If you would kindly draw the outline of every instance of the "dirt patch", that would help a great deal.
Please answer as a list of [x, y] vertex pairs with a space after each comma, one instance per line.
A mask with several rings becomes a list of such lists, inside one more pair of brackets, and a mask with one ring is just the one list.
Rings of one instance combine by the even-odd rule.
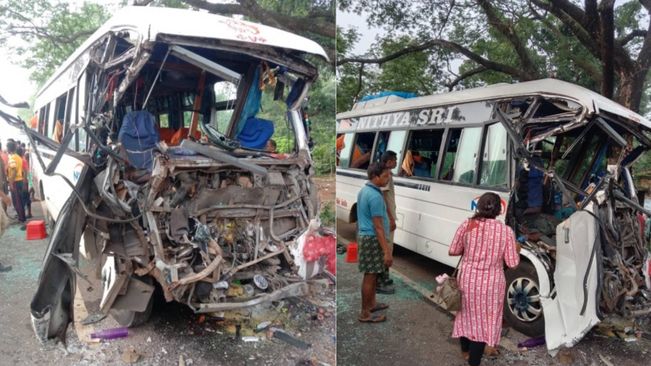
[[322, 206], [328, 202], [334, 203], [336, 191], [335, 175], [327, 175], [323, 176], [314, 177], [313, 179], [315, 183], [318, 187], [319, 201]]

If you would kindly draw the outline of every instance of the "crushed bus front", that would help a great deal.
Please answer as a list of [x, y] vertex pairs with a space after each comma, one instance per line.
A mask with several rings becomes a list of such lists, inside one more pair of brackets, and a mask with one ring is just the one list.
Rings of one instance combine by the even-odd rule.
[[[317, 69], [303, 58], [307, 54], [326, 55], [316, 43], [273, 28], [219, 16], [176, 9], [148, 8], [127, 8], [102, 27], [67, 62], [39, 94], [40, 132], [48, 131], [47, 123], [65, 123], [64, 135], [51, 138], [29, 129], [42, 180], [57, 175], [68, 183], [55, 194], [45, 191], [46, 197], [64, 196], [63, 205], [52, 199], [52, 216], [56, 221], [30, 311], [36, 336], [42, 341], [64, 334], [71, 317], [72, 302], [82, 282], [102, 292], [96, 314], [111, 314], [121, 325], [134, 326], [146, 320], [151, 311], [154, 288], [159, 286], [166, 300], [184, 303], [197, 313], [214, 313], [246, 307], [291, 296], [302, 296], [325, 283], [307, 279], [324, 268], [321, 263], [308, 263], [297, 248], [312, 231], [308, 229], [318, 213], [317, 190], [311, 179], [313, 172], [306, 125], [300, 110], [310, 85], [317, 78]], [[50, 102], [71, 108], [60, 117], [48, 115]], [[73, 89], [57, 98], [56, 87], [72, 80]], [[282, 151], [269, 147], [272, 135]], [[67, 163], [79, 168], [73, 172], [62, 169]], [[38, 148], [56, 153], [41, 155]], [[90, 276], [83, 267], [91, 268]]]

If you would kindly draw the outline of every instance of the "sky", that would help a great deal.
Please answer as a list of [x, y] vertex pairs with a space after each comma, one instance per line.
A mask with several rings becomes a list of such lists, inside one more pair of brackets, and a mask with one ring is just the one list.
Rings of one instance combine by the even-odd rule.
[[344, 28], [355, 27], [360, 34], [360, 38], [352, 50], [352, 54], [357, 55], [363, 55], [369, 48], [371, 44], [375, 41], [375, 37], [379, 35], [381, 36], [385, 33], [381, 28], [368, 26], [365, 20], [368, 16], [367, 12], [360, 15], [354, 13], [342, 12], [337, 8], [336, 21], [338, 26]]

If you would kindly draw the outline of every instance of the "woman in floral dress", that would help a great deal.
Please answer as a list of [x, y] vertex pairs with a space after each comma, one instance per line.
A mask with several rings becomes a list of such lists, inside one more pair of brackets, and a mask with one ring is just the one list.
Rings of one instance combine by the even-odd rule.
[[486, 346], [496, 347], [500, 339], [506, 282], [504, 272], [504, 262], [510, 269], [519, 265], [519, 247], [516, 243], [513, 230], [503, 223], [495, 219], [502, 211], [501, 200], [497, 194], [489, 192], [480, 197], [475, 215], [463, 222], [457, 230], [449, 250], [449, 255], [454, 256], [462, 255], [458, 280], [462, 296], [462, 306], [455, 319], [452, 337], [459, 338], [463, 355], [471, 366], [479, 365]]

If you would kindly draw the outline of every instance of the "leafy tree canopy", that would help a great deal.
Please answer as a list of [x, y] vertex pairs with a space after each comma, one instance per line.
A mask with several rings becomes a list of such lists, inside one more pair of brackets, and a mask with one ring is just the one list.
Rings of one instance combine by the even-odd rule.
[[[402, 70], [387, 65], [400, 62], [406, 65], [422, 65], [424, 56], [430, 66], [422, 76], [426, 81], [403, 82], [404, 86], [418, 93], [429, 93], [433, 90], [473, 87], [498, 82], [511, 82], [553, 77], [579, 84], [594, 90], [636, 111], [648, 111], [649, 69], [651, 65], [651, 33], [649, 22], [651, 11], [651, 0], [631, 0], [615, 7], [615, 0], [587, 0], [583, 2], [567, 0], [438, 0], [415, 2], [404, 0], [389, 0], [381, 2], [370, 0], [342, 0], [338, 2], [339, 10], [369, 14], [365, 22], [370, 26], [381, 27], [388, 35], [364, 55], [352, 55], [348, 45], [337, 61], [339, 82], [345, 87], [338, 89], [338, 107], [348, 109], [362, 92], [374, 90], [374, 83], [381, 84], [393, 76], [387, 74]], [[357, 87], [352, 87], [352, 80], [357, 80]]]
[[100, 4], [84, 3], [79, 9], [74, 9], [69, 3], [40, 0], [23, 1], [19, 0], [7, 0], [0, 7], [0, 46], [10, 51], [9, 56], [11, 61], [18, 64], [27, 69], [32, 70], [31, 79], [35, 81], [39, 86], [45, 83], [54, 70], [103, 23], [109, 18], [109, 12]]

